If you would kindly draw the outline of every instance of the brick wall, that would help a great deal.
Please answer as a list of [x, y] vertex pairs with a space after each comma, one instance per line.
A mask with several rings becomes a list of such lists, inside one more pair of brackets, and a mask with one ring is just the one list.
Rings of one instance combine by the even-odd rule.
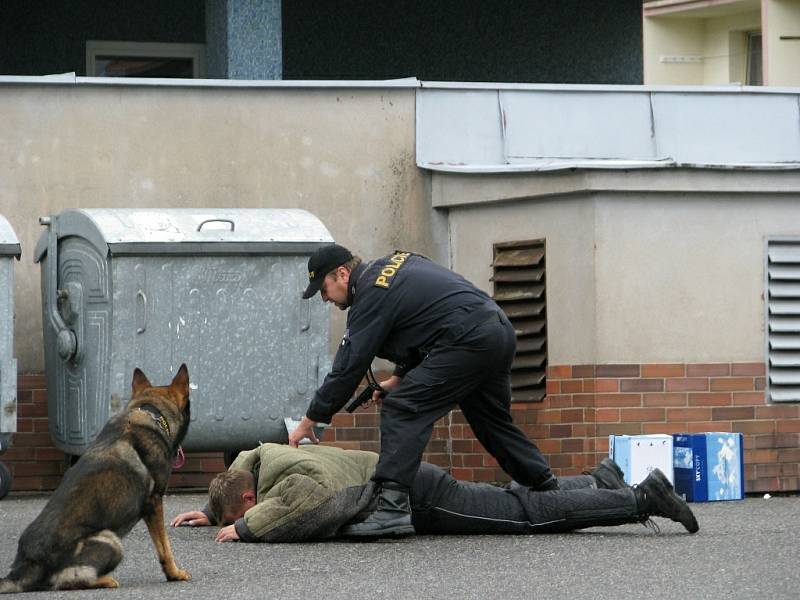
[[[746, 491], [751, 492], [800, 491], [800, 405], [768, 405], [765, 401], [765, 369], [762, 363], [564, 365], [548, 367], [547, 397], [541, 403], [512, 404], [513, 419], [548, 457], [557, 475], [576, 474], [597, 464], [608, 453], [608, 434], [669, 433], [712, 431], [743, 432], [745, 444]], [[18, 433], [13, 435], [11, 448], [0, 458], [13, 472], [12, 490], [51, 490], [57, 485], [66, 467], [64, 454], [52, 447], [47, 427], [45, 378], [39, 375], [20, 375], [18, 387]], [[477, 481], [504, 481], [509, 479], [478, 443], [460, 411], [454, 411], [436, 424], [424, 459], [449, 469], [459, 479]], [[378, 414], [373, 408], [353, 414], [338, 413], [324, 435], [323, 443], [349, 448], [379, 451]], [[224, 465], [221, 453], [189, 453], [185, 467], [173, 474], [170, 486], [202, 488]]]
[[[11, 444], [7, 451], [0, 455], [0, 459], [12, 472], [12, 491], [45, 491], [55, 489], [67, 467], [67, 456], [53, 446], [48, 429], [46, 381], [44, 375], [20, 375], [18, 379], [17, 398], [18, 403], [17, 432], [11, 436]], [[188, 456], [184, 467], [174, 473], [170, 481], [170, 487], [206, 487], [214, 474], [224, 469], [224, 462], [221, 453], [195, 453]]]
[[[537, 418], [553, 422], [574, 422], [574, 417], [567, 407], [584, 407], [586, 423], [594, 425], [595, 461], [608, 453], [608, 434], [639, 434], [714, 431], [740, 432], [744, 433], [746, 492], [795, 491], [799, 490], [798, 467], [800, 460], [800, 405], [768, 405], [765, 399], [765, 365], [761, 363], [716, 363], [712, 364], [643, 364], [551, 367], [548, 372], [548, 397]], [[564, 446], [566, 430], [554, 434], [550, 425], [549, 439], [561, 439], [560, 458], [566, 473], [586, 464], [586, 454], [567, 451]]]
[[18, 377], [17, 400], [17, 433], [11, 436], [11, 447], [0, 456], [0, 460], [12, 471], [12, 490], [49, 490], [57, 486], [66, 468], [63, 453], [55, 449], [52, 445], [48, 429], [46, 383], [43, 375], [22, 375]]

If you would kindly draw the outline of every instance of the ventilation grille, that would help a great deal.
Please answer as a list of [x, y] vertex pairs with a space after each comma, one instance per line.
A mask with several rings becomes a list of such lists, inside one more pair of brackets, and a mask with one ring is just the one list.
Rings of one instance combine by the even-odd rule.
[[491, 279], [494, 284], [494, 299], [507, 315], [514, 327], [517, 339], [517, 349], [511, 373], [512, 402], [542, 402], [546, 392], [546, 370], [547, 366], [545, 280], [545, 240], [528, 241], [499, 243], [494, 245], [493, 275]]
[[769, 241], [767, 253], [767, 305], [766, 310], [768, 375], [767, 398], [772, 401], [800, 401], [800, 240], [794, 241]]

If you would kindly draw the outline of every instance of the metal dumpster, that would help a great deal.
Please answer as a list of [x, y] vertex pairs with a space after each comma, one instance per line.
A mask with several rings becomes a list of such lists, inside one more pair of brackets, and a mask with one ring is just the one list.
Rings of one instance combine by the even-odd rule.
[[[17, 362], [13, 356], [14, 312], [14, 259], [19, 259], [21, 253], [19, 243], [12, 228], [6, 219], [0, 214], [0, 455], [9, 447], [11, 435], [17, 428]], [[11, 486], [11, 473], [5, 465], [0, 462], [0, 499], [6, 496]]]
[[307, 211], [284, 209], [78, 209], [39, 219], [47, 228], [37, 244], [34, 260], [41, 263], [43, 321], [50, 432], [56, 447], [69, 454], [82, 454], [110, 416], [121, 410], [129, 397], [132, 372], [138, 366], [156, 386], [169, 382], [182, 362], [189, 366], [192, 418], [184, 448], [191, 451], [230, 450], [253, 447], [260, 441], [286, 441], [285, 418], [299, 419], [329, 367], [329, 310], [320, 302], [303, 301], [300, 296], [307, 282], [307, 259], [314, 250], [333, 241], [325, 226]]

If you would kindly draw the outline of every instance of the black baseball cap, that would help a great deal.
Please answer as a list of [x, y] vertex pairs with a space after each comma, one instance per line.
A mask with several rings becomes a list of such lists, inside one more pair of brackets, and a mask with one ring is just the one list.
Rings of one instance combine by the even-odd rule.
[[313, 253], [309, 259], [308, 264], [308, 271], [309, 283], [302, 296], [303, 299], [308, 299], [314, 296], [320, 289], [323, 281], [326, 275], [338, 267], [344, 264], [353, 258], [352, 253], [346, 248], [336, 244], [332, 244], [320, 248]]

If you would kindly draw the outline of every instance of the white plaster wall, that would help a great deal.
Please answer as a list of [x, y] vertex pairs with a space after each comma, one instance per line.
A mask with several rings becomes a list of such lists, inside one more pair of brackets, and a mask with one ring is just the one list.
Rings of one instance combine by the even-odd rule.
[[772, 196], [704, 194], [698, 195], [616, 196], [612, 194], [601, 194], [596, 197], [597, 356], [600, 363], [759, 361], [764, 360], [764, 246], [766, 237], [773, 235], [800, 235], [800, 206], [795, 195]]
[[[796, 172], [677, 170], [481, 176], [433, 175], [433, 203], [449, 210], [453, 267], [491, 293], [492, 243], [546, 237], [548, 358], [550, 364], [585, 364], [758, 361], [764, 360], [764, 247], [767, 236], [800, 235], [800, 175]], [[560, 185], [565, 193], [559, 196], [554, 189]]]
[[[401, 246], [438, 256], [442, 248], [434, 243], [433, 228], [443, 224], [430, 216], [427, 175], [414, 166], [414, 88], [375, 89], [361, 88], [203, 88], [0, 84], [0, 212], [9, 220], [20, 239], [24, 254], [16, 269], [16, 350], [21, 372], [42, 371], [39, 267], [32, 262], [34, 246], [42, 230], [36, 218], [72, 207], [302, 207], [317, 215], [339, 241], [366, 257], [381, 255]], [[335, 310], [332, 339], [335, 343], [344, 318]]]

